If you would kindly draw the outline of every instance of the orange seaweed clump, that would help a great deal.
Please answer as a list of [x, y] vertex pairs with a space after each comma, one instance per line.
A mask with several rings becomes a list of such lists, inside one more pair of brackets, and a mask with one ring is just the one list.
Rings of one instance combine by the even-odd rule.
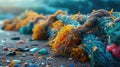
[[42, 16], [36, 13], [37, 12], [30, 11], [26, 14], [26, 18], [21, 21], [19, 26], [16, 27], [19, 28], [20, 28], [29, 24], [29, 23], [34, 21], [37, 17]]
[[59, 10], [55, 12], [55, 15], [61, 14], [65, 15], [63, 14], [67, 14], [67, 13], [61, 10]]
[[[31, 22], [33, 22], [37, 19], [36, 18], [40, 17], [38, 18], [42, 18], [43, 16], [43, 14], [41, 14], [39, 15], [38, 13], [31, 11], [26, 12], [28, 13], [24, 13], [24, 18], [20, 17], [13, 18], [10, 22], [10, 20], [5, 20], [3, 24], [4, 24], [4, 28], [2, 29], [7, 30], [17, 31], [22, 27], [27, 25]], [[14, 26], [14, 28], [11, 27]], [[11, 25], [13, 26], [10, 26]], [[9, 26], [9, 27], [8, 28], [8, 26]], [[9, 30], [9, 28], [10, 28], [10, 29]]]
[[89, 61], [90, 58], [89, 57], [87, 54], [82, 48], [78, 47], [76, 48], [72, 48], [72, 53], [71, 53], [74, 58], [80, 61], [85, 62]]
[[33, 29], [33, 35], [32, 36], [33, 40], [36, 40], [47, 39], [46, 28], [47, 22], [40, 22], [39, 24], [35, 25], [35, 27]]
[[4, 20], [3, 24], [5, 25], [9, 24], [9, 20], [7, 19], [5, 20]]
[[[71, 41], [72, 39], [71, 40], [69, 34], [73, 32], [72, 31], [74, 28], [74, 26], [70, 25], [66, 25], [68, 26], [64, 26], [57, 34], [57, 35], [53, 41], [53, 43], [49, 44], [52, 46], [53, 52], [54, 54], [59, 53], [60, 54], [64, 53], [64, 50], [67, 50], [65, 49], [73, 45], [72, 42], [74, 41]], [[70, 39], [70, 40], [69, 41], [69, 39]]]
[[3, 29], [8, 31], [9, 30], [15, 30], [16, 24], [20, 22], [22, 20], [19, 18], [15, 18], [10, 21], [8, 20], [5, 20], [3, 24], [4, 26], [4, 28]]
[[64, 26], [64, 25], [61, 20], [58, 20], [56, 21], [52, 24], [53, 28], [53, 29], [58, 30]]
[[5, 24], [4, 30], [8, 31], [13, 29], [15, 25], [16, 24], [7, 24], [6, 26]]

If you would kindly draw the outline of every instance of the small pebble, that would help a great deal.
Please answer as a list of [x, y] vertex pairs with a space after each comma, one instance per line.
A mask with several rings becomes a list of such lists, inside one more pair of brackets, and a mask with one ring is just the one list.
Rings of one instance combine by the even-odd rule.
[[16, 52], [12, 51], [9, 51], [7, 54], [7, 55], [12, 56], [16, 55]]
[[12, 48], [9, 50], [14, 51], [18, 50], [16, 49], [18, 48]]
[[55, 59], [50, 56], [45, 59], [50, 60], [52, 60]]
[[6, 45], [6, 43], [7, 43], [5, 39], [3, 40], [1, 40], [1, 45]]
[[23, 44], [24, 42], [24, 40], [21, 40], [17, 41], [17, 44]]
[[2, 63], [5, 63], [6, 62], [6, 58], [4, 57], [0, 58], [2, 59]]
[[25, 67], [28, 67], [28, 62], [26, 62], [22, 65]]
[[73, 59], [74, 58], [69, 58], [67, 59], [71, 61]]
[[69, 67], [74, 67], [74, 64], [70, 64]]
[[39, 54], [43, 55], [47, 55], [48, 54], [48, 50], [46, 48], [42, 48], [41, 50], [40, 48]]
[[26, 67], [39, 67], [35, 64], [31, 64]]
[[25, 57], [27, 55], [24, 53], [23, 52], [22, 57]]
[[17, 64], [19, 64], [21, 61], [22, 60], [11, 60]]
[[33, 39], [29, 39], [29, 41], [35, 41]]
[[41, 60], [42, 58], [42, 56], [40, 56], [39, 55], [38, 60]]
[[60, 67], [66, 67], [64, 65], [60, 65]]
[[40, 64], [45, 65], [45, 63], [43, 62]]
[[3, 48], [4, 51], [8, 51], [10, 49], [6, 47]]
[[51, 67], [48, 63], [45, 67]]
[[6, 63], [10, 63], [10, 60], [6, 60]]
[[20, 37], [11, 37], [13, 38], [9, 38], [12, 40], [20, 40]]
[[15, 51], [25, 52], [29, 51], [29, 48], [17, 48], [17, 50]]
[[21, 52], [17, 51], [14, 52], [17, 54], [21, 54]]
[[37, 48], [33, 48], [29, 50], [31, 54], [32, 53], [35, 53], [40, 49], [36, 47]]

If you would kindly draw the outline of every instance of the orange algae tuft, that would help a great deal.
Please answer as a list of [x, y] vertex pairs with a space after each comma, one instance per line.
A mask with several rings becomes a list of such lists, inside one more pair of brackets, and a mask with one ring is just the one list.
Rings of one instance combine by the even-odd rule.
[[55, 30], [57, 30], [64, 26], [64, 25], [61, 20], [56, 20], [58, 21], [55, 21], [52, 25]]
[[87, 54], [82, 48], [78, 47], [76, 48], [72, 48], [72, 56], [76, 59], [80, 61], [85, 62], [89, 61], [89, 56]]
[[38, 40], [45, 39], [47, 38], [46, 31], [45, 29], [47, 24], [46, 22], [40, 22], [40, 24], [35, 25], [35, 27], [33, 29], [33, 33], [32, 37], [34, 40]]
[[[68, 25], [66, 26], [64, 26], [57, 34], [57, 35], [53, 41], [55, 42], [52, 44], [51, 43], [53, 50], [54, 54], [55, 53], [59, 52], [57, 53], [61, 52], [60, 53], [64, 50], [60, 50], [60, 47], [62, 49], [63, 48], [64, 49], [65, 45], [67, 48], [67, 45], [71, 46], [65, 42], [69, 39], [68, 34], [72, 33], [71, 29], [72, 31], [74, 28], [74, 26]], [[69, 41], [68, 43], [70, 43]]]

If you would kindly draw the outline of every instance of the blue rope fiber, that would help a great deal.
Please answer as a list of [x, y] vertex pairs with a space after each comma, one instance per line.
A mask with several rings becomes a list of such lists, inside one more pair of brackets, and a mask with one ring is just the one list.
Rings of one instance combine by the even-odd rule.
[[100, 33], [105, 33], [103, 35], [107, 34], [107, 31], [112, 28], [109, 26], [110, 21], [111, 22], [113, 22], [110, 17], [101, 17], [103, 18], [98, 18], [98, 25], [97, 25], [100, 30], [98, 30], [102, 32]]
[[52, 30], [52, 28], [47, 28], [47, 34], [49, 37], [53, 37], [52, 36], [57, 34], [57, 31], [56, 30]]
[[62, 20], [63, 24], [70, 25], [74, 25], [76, 27], [80, 26], [80, 22], [77, 21], [70, 18], [69, 16], [65, 15], [57, 15], [57, 18], [58, 20]]
[[[120, 36], [120, 31], [119, 33], [120, 29], [120, 22], [115, 22], [110, 18], [112, 17], [101, 17], [103, 18], [98, 18], [98, 21], [97, 26], [99, 29], [100, 30], [95, 30], [97, 31], [93, 32], [93, 34], [101, 37], [102, 36], [107, 36], [105, 35], [110, 36], [110, 43], [113, 43], [120, 44], [120, 40], [119, 42]], [[112, 22], [114, 22], [114, 24], [115, 25], [111, 26], [108, 24]], [[114, 37], [113, 38], [113, 36], [114, 36]], [[102, 39], [103, 39], [103, 38], [102, 37]], [[104, 37], [104, 39], [105, 39], [105, 38]], [[107, 41], [107, 38], [106, 39]]]
[[120, 17], [120, 12], [113, 12], [112, 16], [114, 16], [116, 18]]
[[[107, 50], [106, 52], [106, 47], [100, 40], [99, 42], [99, 38], [98, 40], [94, 35], [90, 34], [86, 34], [83, 39], [82, 44], [86, 44], [87, 45], [83, 48], [87, 53], [87, 54], [91, 56], [91, 61], [92, 67], [94, 67], [94, 63], [97, 67], [113, 67], [114, 66], [113, 61], [114, 63], [114, 60], [111, 54], [111, 52], [110, 54]], [[96, 46], [97, 48], [97, 50], [95, 51], [93, 51], [93, 47]]]
[[111, 34], [110, 35], [110, 42], [113, 43], [117, 43], [115, 44], [120, 45], [120, 31], [116, 31]]

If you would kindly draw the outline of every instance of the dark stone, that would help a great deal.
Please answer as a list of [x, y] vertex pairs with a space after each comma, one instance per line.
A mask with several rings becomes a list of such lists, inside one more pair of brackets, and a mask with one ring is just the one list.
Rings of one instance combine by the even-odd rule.
[[35, 41], [33, 39], [29, 39], [29, 41]]
[[12, 56], [16, 55], [17, 54], [13, 51], [11, 51], [7, 53], [7, 55]]
[[20, 40], [20, 37], [12, 37], [11, 40]]
[[25, 52], [29, 51], [29, 48], [17, 48], [16, 52], [17, 51], [21, 52]]

